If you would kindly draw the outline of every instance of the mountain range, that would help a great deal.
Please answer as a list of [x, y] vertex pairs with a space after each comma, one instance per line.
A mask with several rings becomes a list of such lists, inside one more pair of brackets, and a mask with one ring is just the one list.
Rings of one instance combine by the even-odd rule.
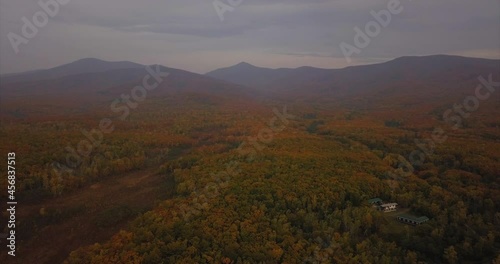
[[257, 67], [246, 63], [240, 63], [234, 66], [209, 72], [206, 75], [219, 79], [287, 97], [310, 97], [315, 99], [324, 98], [345, 98], [365, 95], [384, 94], [388, 96], [409, 95], [422, 97], [444, 95], [448, 92], [458, 94], [466, 92], [474, 88], [479, 76], [491, 74], [497, 79], [500, 72], [500, 60], [481, 59], [442, 55], [414, 57], [401, 57], [384, 63], [360, 66], [354, 66], [341, 69], [322, 69], [310, 67], [301, 67], [294, 69], [287, 68], [273, 69]]
[[[432, 103], [436, 105], [450, 103], [474, 92], [479, 76], [487, 77], [491, 74], [494, 81], [500, 79], [500, 60], [471, 58], [443, 55], [417, 57], [402, 57], [383, 63], [360, 66], [354, 66], [341, 69], [323, 69], [311, 67], [287, 68], [274, 69], [259, 67], [243, 62], [233, 66], [215, 70], [203, 75], [177, 69], [161, 66], [161, 70], [171, 73], [155, 92], [155, 96], [189, 93], [194, 93], [209, 97], [216, 96], [231, 99], [277, 98], [283, 100], [326, 102], [335, 102], [352, 105], [356, 107], [378, 107], [388, 104], [406, 106], [423, 102]], [[14, 74], [2, 75], [0, 79], [0, 96], [4, 102], [26, 97], [47, 98], [63, 98], [77, 103], [95, 100], [110, 100], [140, 84], [147, 73], [146, 66], [132, 62], [111, 62], [91, 58], [80, 60], [53, 68]]]

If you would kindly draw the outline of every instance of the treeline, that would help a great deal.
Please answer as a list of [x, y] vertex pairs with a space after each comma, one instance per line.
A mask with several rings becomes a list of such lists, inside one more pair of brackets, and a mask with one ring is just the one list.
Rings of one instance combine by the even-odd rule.
[[[178, 195], [176, 199], [166, 201], [153, 211], [146, 213], [134, 221], [128, 229], [114, 236], [110, 241], [78, 250], [72, 253], [66, 263], [430, 263], [491, 262], [499, 253], [500, 191], [493, 185], [488, 185], [476, 172], [458, 170], [453, 166], [443, 170], [441, 160], [428, 162], [425, 168], [418, 168], [415, 173], [396, 181], [387, 174], [397, 166], [397, 153], [410, 147], [397, 145], [398, 136], [371, 135], [368, 129], [360, 136], [357, 129], [348, 137], [333, 133], [328, 135], [312, 134], [307, 129], [311, 122], [309, 117], [291, 124], [286, 133], [279, 135], [251, 161], [238, 154], [235, 149], [217, 148], [214, 142], [211, 155], [206, 155], [208, 147], [197, 148], [182, 160], [165, 164], [161, 170], [174, 174]], [[375, 210], [365, 202], [374, 197], [396, 202], [412, 214], [428, 216], [431, 220], [419, 226], [410, 226], [397, 222], [394, 217]], [[219, 184], [213, 185], [214, 175], [230, 162], [238, 162], [240, 173]], [[452, 154], [464, 148], [446, 143], [439, 151]], [[379, 138], [385, 149], [369, 147], [367, 143]], [[215, 186], [209, 197], [203, 190], [208, 186]]]

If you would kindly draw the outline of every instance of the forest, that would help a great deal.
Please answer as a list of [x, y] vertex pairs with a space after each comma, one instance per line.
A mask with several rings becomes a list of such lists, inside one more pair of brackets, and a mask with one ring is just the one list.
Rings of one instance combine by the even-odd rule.
[[[447, 141], [436, 145], [432, 154], [409, 174], [400, 165], [416, 147], [415, 143], [429, 137], [433, 127], [447, 125], [438, 119], [428, 123], [417, 122], [419, 116], [354, 110], [341, 106], [314, 106], [277, 100], [259, 104], [238, 105], [223, 101], [214, 103], [189, 96], [181, 98], [156, 98], [141, 106], [141, 111], [133, 112], [128, 120], [116, 123], [116, 131], [104, 137], [103, 142], [74, 170], [61, 170], [54, 166], [54, 161], [65, 165], [65, 148], [69, 143], [75, 145], [82, 137], [80, 130], [95, 127], [101, 112], [89, 112], [73, 118], [32, 119], [1, 126], [0, 135], [11, 140], [1, 142], [0, 150], [15, 150], [18, 157], [19, 193], [25, 203], [70, 197], [74, 193], [121, 174], [148, 171], [171, 184], [161, 191], [172, 193], [167, 197], [158, 195], [156, 202], [149, 208], [132, 208], [130, 204], [114, 207], [95, 216], [90, 227], [101, 231], [120, 223], [115, 233], [88, 244], [81, 245], [59, 256], [66, 263], [500, 263], [500, 198], [499, 181], [500, 161], [498, 124], [484, 123], [480, 114], [469, 120], [483, 125], [449, 132]], [[94, 211], [89, 204], [59, 209], [44, 208], [29, 214], [21, 223], [24, 241], [37, 240], [35, 232]], [[275, 114], [273, 110], [285, 107], [292, 118], [285, 123], [282, 130], [262, 136]], [[398, 203], [398, 212], [385, 213], [375, 209], [366, 201], [375, 197]], [[402, 212], [430, 218], [429, 222], [416, 226], [399, 223], [395, 217]], [[19, 251], [30, 250], [21, 246]]]

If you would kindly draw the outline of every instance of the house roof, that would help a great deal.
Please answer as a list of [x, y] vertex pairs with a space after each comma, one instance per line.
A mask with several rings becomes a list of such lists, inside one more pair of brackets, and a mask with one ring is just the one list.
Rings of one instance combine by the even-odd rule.
[[422, 217], [417, 218], [418, 221], [423, 222], [430, 220], [429, 218], [425, 216], [420, 216]]
[[371, 198], [373, 199], [369, 199], [368, 202], [371, 203], [375, 203], [382, 202], [382, 199], [378, 198]]
[[424, 216], [418, 217], [411, 215], [405, 214], [404, 214], [396, 216], [399, 218], [404, 218], [411, 221], [419, 223], [422, 223], [427, 221], [430, 220], [428, 217]]
[[399, 204], [395, 203], [384, 203], [386, 204], [382, 204], [379, 206], [384, 207], [396, 206]]

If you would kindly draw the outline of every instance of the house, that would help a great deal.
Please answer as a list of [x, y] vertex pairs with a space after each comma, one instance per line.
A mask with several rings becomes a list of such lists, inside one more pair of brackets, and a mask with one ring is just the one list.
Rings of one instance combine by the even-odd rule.
[[373, 205], [379, 205], [383, 203], [382, 199], [378, 198], [372, 198], [374, 199], [369, 199], [368, 202], [369, 203]]
[[400, 215], [396, 217], [399, 221], [408, 224], [415, 225], [419, 225], [425, 222], [429, 221], [429, 218], [425, 216], [417, 217], [410, 215]]
[[384, 212], [389, 212], [396, 211], [397, 209], [398, 204], [396, 203], [387, 203], [383, 204], [380, 204], [378, 208], [380, 208], [378, 209]]
[[368, 203], [372, 205], [372, 207], [376, 208], [381, 211], [385, 212], [389, 212], [396, 211], [397, 209], [398, 204], [396, 203], [384, 203], [382, 199], [378, 198], [373, 198], [368, 200]]

